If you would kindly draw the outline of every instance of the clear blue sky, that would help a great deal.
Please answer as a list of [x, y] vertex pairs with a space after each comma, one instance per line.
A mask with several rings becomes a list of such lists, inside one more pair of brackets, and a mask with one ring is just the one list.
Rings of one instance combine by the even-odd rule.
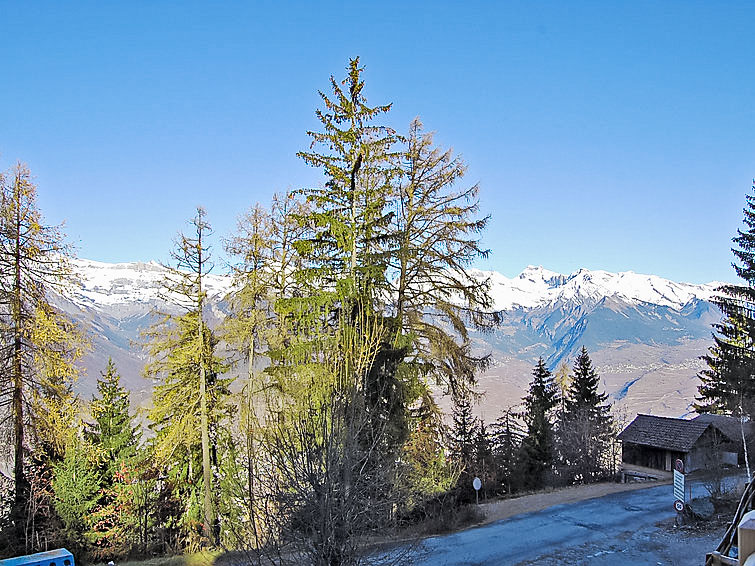
[[481, 184], [481, 204], [493, 219], [484, 240], [493, 253], [481, 266], [513, 276], [530, 263], [567, 273], [581, 267], [654, 273], [682, 281], [732, 280], [730, 240], [741, 221], [745, 195], [755, 174], [755, 3], [751, 2], [432, 2], [249, 2], [227, 3], [147, 2], [1, 2], [0, 166], [4, 169], [19, 159], [27, 162], [36, 176], [42, 209], [49, 222], [64, 222], [80, 256], [105, 261], [166, 259], [171, 240], [200, 203], [206, 208], [218, 237], [230, 234], [240, 213], [256, 202], [268, 203], [273, 192], [317, 183], [321, 177], [294, 156], [309, 143], [304, 131], [316, 126], [314, 111], [331, 74], [340, 78], [349, 57], [359, 55], [366, 68], [366, 93], [371, 103], [394, 103], [389, 122], [401, 130], [418, 114], [443, 146], [452, 146], [469, 164], [468, 181]]

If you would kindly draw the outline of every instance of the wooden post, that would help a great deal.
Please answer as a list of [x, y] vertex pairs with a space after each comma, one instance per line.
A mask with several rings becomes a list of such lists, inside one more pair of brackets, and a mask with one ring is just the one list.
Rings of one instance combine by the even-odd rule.
[[739, 561], [735, 559], [722, 555], [719, 551], [715, 551], [706, 555], [706, 566], [739, 566]]

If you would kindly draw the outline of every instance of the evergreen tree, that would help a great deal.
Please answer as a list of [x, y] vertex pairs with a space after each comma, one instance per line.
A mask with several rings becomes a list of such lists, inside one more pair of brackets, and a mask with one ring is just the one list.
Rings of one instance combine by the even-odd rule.
[[472, 497], [473, 493], [472, 482], [476, 472], [477, 456], [477, 442], [479, 427], [479, 423], [472, 410], [472, 403], [469, 392], [453, 396], [452, 427], [450, 433], [450, 457], [460, 470], [457, 486], [466, 497]]
[[504, 492], [510, 494], [519, 491], [522, 485], [522, 467], [520, 461], [521, 448], [524, 432], [514, 412], [510, 408], [503, 411], [502, 415], [496, 420], [492, 427], [492, 447], [496, 468], [496, 484], [502, 487]]
[[[320, 93], [325, 107], [316, 112], [323, 131], [311, 132], [312, 150], [298, 154], [307, 164], [323, 169], [325, 185], [302, 191], [308, 208], [297, 216], [303, 233], [294, 244], [302, 263], [294, 274], [298, 293], [276, 301], [278, 320], [287, 333], [287, 340], [271, 350], [272, 364], [268, 371], [281, 395], [276, 403], [287, 406], [276, 426], [276, 433], [296, 443], [301, 441], [300, 427], [312, 431], [303, 454], [318, 473], [309, 474], [312, 494], [302, 500], [297, 516], [321, 523], [307, 543], [320, 560], [323, 555], [346, 561], [352, 536], [391, 517], [391, 468], [395, 471], [400, 444], [390, 439], [396, 414], [405, 417], [401, 386], [394, 380], [392, 355], [384, 355], [387, 338], [381, 304], [386, 293], [384, 247], [389, 216], [386, 207], [391, 191], [393, 130], [375, 122], [391, 105], [368, 106], [358, 58], [350, 61], [342, 83], [331, 77], [332, 94]], [[294, 493], [307, 482], [292, 476]], [[312, 407], [318, 407], [319, 415], [312, 415]], [[281, 467], [290, 468], [284, 457]]]
[[[397, 137], [391, 128], [373, 123], [376, 118], [390, 110], [391, 104], [370, 107], [363, 92], [364, 83], [358, 57], [349, 61], [346, 78], [341, 84], [331, 77], [332, 96], [319, 92], [326, 108], [315, 113], [323, 128], [322, 132], [307, 132], [312, 139], [312, 151], [297, 153], [309, 165], [323, 169], [326, 179], [324, 186], [303, 191], [312, 209], [304, 220], [313, 230], [311, 237], [298, 243], [298, 250], [308, 262], [306, 272], [309, 280], [319, 292], [337, 284], [335, 299], [343, 300], [356, 293], [365, 294], [370, 301], [375, 300], [384, 284], [386, 266], [382, 251], [389, 215], [386, 210], [395, 171], [392, 164], [393, 154], [391, 149]], [[350, 317], [349, 309], [343, 308], [343, 314]]]
[[[349, 61], [346, 78], [340, 83], [331, 77], [332, 96], [321, 92], [325, 108], [315, 112], [322, 126], [322, 132], [307, 132], [312, 139], [311, 150], [297, 154], [308, 164], [322, 169], [326, 178], [324, 186], [303, 190], [309, 208], [297, 216], [306, 235], [294, 244], [302, 259], [302, 267], [296, 274], [301, 296], [285, 298], [278, 303], [283, 324], [296, 329], [294, 349], [288, 348], [288, 354], [313, 346], [318, 349], [323, 338], [354, 343], [354, 337], [371, 335], [373, 329], [380, 328], [383, 334], [387, 326], [382, 318], [383, 302], [387, 292], [385, 251], [390, 214], [387, 209], [392, 190], [391, 180], [396, 176], [392, 148], [397, 138], [392, 129], [375, 122], [379, 117], [389, 111], [390, 105], [368, 106], [364, 92], [363, 69], [356, 58]], [[391, 459], [405, 436], [404, 424], [394, 427], [396, 420], [405, 421], [403, 384], [396, 379], [395, 369], [400, 350], [392, 348], [388, 335], [378, 338], [382, 343], [372, 363], [361, 376], [344, 366], [344, 385], [359, 389], [373, 428], [362, 431], [362, 441], [371, 444], [378, 440], [384, 445], [372, 455]], [[383, 433], [399, 437], [391, 441]]]
[[90, 515], [100, 499], [101, 479], [97, 469], [97, 456], [91, 445], [79, 438], [76, 430], [70, 437], [63, 460], [55, 465], [52, 486], [54, 493], [54, 506], [57, 513], [65, 525], [65, 535], [69, 542], [80, 546], [84, 545], [84, 535], [90, 523]]
[[[320, 560], [324, 555], [345, 564], [349, 544], [343, 541], [390, 520], [396, 514], [394, 497], [405, 442], [416, 432], [412, 406], [428, 393], [429, 379], [441, 381], [457, 394], [466, 394], [476, 371], [486, 365], [488, 358], [473, 355], [466, 326], [486, 329], [494, 319], [486, 282], [478, 282], [468, 269], [473, 259], [487, 254], [479, 246], [478, 234], [487, 221], [477, 219], [477, 187], [456, 191], [453, 187], [463, 175], [464, 164], [435, 148], [417, 125], [407, 151], [396, 151], [402, 141], [392, 129], [378, 123], [391, 105], [368, 106], [359, 59], [352, 59], [342, 83], [331, 77], [332, 92], [320, 93], [325, 107], [315, 112], [322, 129], [308, 133], [312, 139], [311, 149], [298, 155], [325, 174], [322, 186], [298, 191], [305, 199], [304, 208], [290, 215], [299, 222], [294, 247], [298, 261], [287, 271], [293, 292], [276, 293], [273, 312], [262, 315], [266, 322], [252, 331], [255, 309], [266, 309], [271, 299], [252, 293], [239, 322], [261, 343], [257, 354], [270, 358], [260, 395], [265, 398], [265, 418], [251, 420], [284, 479], [276, 485], [291, 520], [281, 527], [302, 537], [310, 526], [318, 525], [308, 540], [300, 539]], [[264, 339], [264, 324], [274, 326], [279, 331]], [[263, 246], [260, 257], [263, 265], [271, 257]], [[255, 250], [248, 237], [241, 249]]]
[[746, 419], [755, 396], [755, 184], [751, 194], [746, 195], [746, 205], [743, 210], [745, 230], [739, 229], [733, 241], [737, 246], [731, 249], [737, 261], [732, 264], [738, 277], [745, 281], [743, 285], [725, 285], [719, 288], [720, 294], [715, 302], [724, 315], [723, 321], [714, 325], [714, 344], [703, 358], [708, 367], [700, 373], [700, 382], [695, 408], [699, 412], [709, 412], [736, 415]]
[[7, 433], [12, 451], [14, 494], [11, 513], [11, 519], [17, 531], [17, 541], [26, 541], [26, 551], [34, 549], [36, 544], [29, 530], [23, 527], [27, 522], [26, 511], [30, 486], [25, 475], [26, 465], [35, 449], [48, 452], [47, 457], [58, 457], [62, 455], [67, 432], [64, 425], [70, 415], [71, 399], [71, 385], [77, 374], [75, 362], [82, 354], [83, 340], [75, 325], [63, 316], [48, 302], [47, 293], [52, 290], [62, 290], [73, 278], [68, 260], [70, 253], [59, 227], [46, 225], [36, 204], [36, 189], [27, 166], [19, 164], [6, 176], [0, 176], [0, 319], [0, 362], [4, 369], [0, 377], [0, 406], [9, 407], [9, 418], [3, 421], [12, 429]]
[[420, 505], [424, 499], [447, 491], [455, 485], [458, 477], [445, 455], [443, 416], [440, 409], [428, 392], [422, 396], [419, 407], [412, 411], [412, 425], [408, 440], [404, 446], [402, 460], [408, 467], [406, 480], [402, 488], [409, 493], [404, 507], [410, 510], [416, 505]]
[[554, 439], [554, 426], [552, 418], [552, 411], [558, 404], [557, 392], [551, 373], [545, 365], [544, 361], [540, 357], [533, 371], [533, 379], [530, 384], [528, 395], [524, 398], [524, 411], [523, 416], [527, 431], [521, 446], [525, 485], [529, 488], [541, 488], [545, 483], [545, 474], [553, 467], [555, 458]]
[[124, 480], [129, 470], [138, 465], [138, 444], [141, 434], [137, 426], [133, 426], [130, 411], [129, 393], [120, 383], [120, 376], [113, 362], [110, 358], [97, 383], [97, 394], [93, 397], [90, 408], [94, 423], [86, 435], [87, 444], [96, 455], [96, 469], [101, 488], [96, 499], [97, 504], [91, 511], [91, 515], [86, 523], [88, 528], [84, 535], [88, 545], [91, 556], [99, 559], [124, 556], [132, 549], [136, 519], [131, 512], [130, 487]]
[[130, 406], [129, 393], [120, 383], [120, 377], [111, 357], [97, 382], [97, 396], [93, 398], [90, 408], [92, 416], [95, 420], [95, 426], [91, 434], [91, 443], [102, 452], [104, 459], [103, 479], [106, 484], [112, 484], [115, 475], [121, 468], [124, 463], [135, 456], [140, 435], [137, 427], [132, 424], [131, 417], [129, 413]]
[[587, 350], [583, 347], [575, 361], [572, 379], [565, 402], [565, 409], [559, 432], [562, 458], [572, 481], [588, 482], [597, 478], [604, 470], [606, 457], [608, 452], [612, 427], [612, 419], [610, 415], [610, 405], [606, 404], [608, 396], [605, 392], [599, 393], [600, 379], [593, 367]]
[[475, 438], [475, 476], [480, 478], [482, 485], [481, 489], [483, 498], [487, 497], [488, 493], [495, 490], [494, 484], [496, 476], [496, 464], [493, 454], [492, 443], [492, 439], [484, 422], [481, 417], [479, 421]]

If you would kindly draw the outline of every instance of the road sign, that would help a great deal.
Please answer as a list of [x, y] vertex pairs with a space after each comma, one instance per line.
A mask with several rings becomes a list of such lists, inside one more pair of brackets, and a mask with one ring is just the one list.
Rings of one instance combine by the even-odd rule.
[[674, 472], [673, 484], [673, 488], [674, 498], [683, 502], [685, 500], [684, 493], [684, 474], [675, 469]]
[[678, 499], [674, 501], [674, 508], [677, 512], [681, 513], [684, 509], [684, 502]]
[[479, 477], [475, 477], [473, 480], [473, 486], [475, 490], [476, 496], [476, 503], [479, 504], [479, 491], [481, 487], [481, 481]]
[[684, 464], [683, 460], [679, 459], [675, 459], [675, 470], [683, 474], [684, 472]]

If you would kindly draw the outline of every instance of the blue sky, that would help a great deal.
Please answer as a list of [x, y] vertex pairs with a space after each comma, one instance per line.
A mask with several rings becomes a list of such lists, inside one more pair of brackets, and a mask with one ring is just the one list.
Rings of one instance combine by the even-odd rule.
[[232, 231], [238, 215], [255, 202], [268, 203], [273, 192], [319, 183], [320, 175], [294, 156], [309, 144], [305, 131], [316, 127], [317, 90], [327, 90], [329, 74], [341, 78], [349, 56], [361, 56], [369, 103], [394, 103], [388, 122], [402, 131], [418, 114], [440, 144], [453, 147], [469, 163], [468, 182], [480, 182], [482, 210], [493, 217], [483, 241], [493, 252], [479, 267], [514, 276], [529, 263], [568, 273], [581, 267], [653, 273], [682, 281], [733, 280], [730, 248], [755, 171], [755, 49], [752, 38], [755, 2], [256, 2], [220, 3], [154, 2], [0, 2], [2, 81], [0, 89], [0, 166], [4, 169], [19, 159], [28, 163], [37, 178], [41, 208], [49, 222], [64, 222], [80, 256], [105, 261], [167, 259], [172, 239], [200, 203], [206, 208], [218, 240]]

